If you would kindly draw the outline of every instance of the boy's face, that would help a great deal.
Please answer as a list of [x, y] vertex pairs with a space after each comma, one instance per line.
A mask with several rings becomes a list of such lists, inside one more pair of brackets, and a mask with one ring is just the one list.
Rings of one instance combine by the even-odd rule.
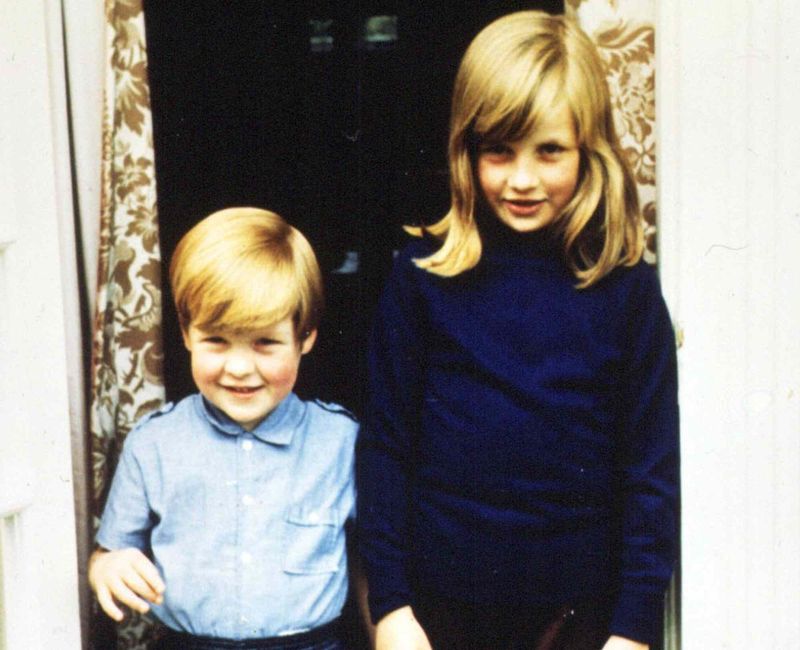
[[240, 334], [228, 332], [203, 330], [191, 325], [183, 334], [186, 347], [191, 354], [191, 365], [194, 382], [204, 397], [247, 430], [251, 430], [270, 414], [291, 391], [296, 381], [301, 356], [312, 349], [316, 336], [315, 330], [303, 342], [297, 342], [292, 318], [286, 318], [269, 327]]

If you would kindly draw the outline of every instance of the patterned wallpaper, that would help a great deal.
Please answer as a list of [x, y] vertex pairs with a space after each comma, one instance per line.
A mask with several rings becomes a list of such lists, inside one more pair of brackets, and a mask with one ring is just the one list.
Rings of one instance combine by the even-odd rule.
[[565, 0], [566, 13], [575, 17], [587, 33], [593, 38], [608, 66], [608, 78], [614, 106], [617, 130], [623, 147], [628, 155], [637, 180], [644, 219], [647, 244], [645, 259], [655, 263], [656, 247], [656, 178], [655, 174], [656, 152], [655, 113], [655, 36], [656, 0]]
[[[97, 298], [93, 333], [90, 425], [91, 431], [94, 524], [98, 523], [108, 486], [125, 437], [139, 418], [162, 404], [164, 399], [161, 335], [161, 269], [155, 181], [153, 140], [142, 0], [105, 0], [106, 42], [100, 231]], [[143, 650], [151, 631], [150, 620], [131, 614], [117, 627], [101, 614], [96, 604], [92, 628], [92, 647], [96, 649]]]

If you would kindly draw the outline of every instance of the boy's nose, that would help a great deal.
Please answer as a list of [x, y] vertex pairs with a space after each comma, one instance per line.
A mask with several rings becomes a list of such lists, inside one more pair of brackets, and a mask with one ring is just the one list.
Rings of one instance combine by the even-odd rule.
[[251, 355], [244, 352], [233, 352], [227, 356], [225, 363], [225, 371], [230, 375], [239, 377], [248, 375], [254, 371], [254, 364]]
[[527, 191], [536, 188], [539, 182], [538, 173], [535, 165], [530, 161], [521, 161], [512, 168], [508, 180], [508, 186], [517, 191]]

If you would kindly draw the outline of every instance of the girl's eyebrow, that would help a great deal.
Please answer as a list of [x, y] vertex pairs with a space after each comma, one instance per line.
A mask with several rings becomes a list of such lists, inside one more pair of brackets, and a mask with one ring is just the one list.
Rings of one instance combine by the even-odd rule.
[[551, 132], [543, 134], [540, 138], [535, 138], [537, 144], [559, 144], [566, 147], [577, 146], [577, 139], [571, 134], [567, 132]]
[[568, 139], [557, 137], [549, 137], [538, 140], [536, 144], [540, 146], [545, 145], [554, 144], [565, 147], [569, 145]]

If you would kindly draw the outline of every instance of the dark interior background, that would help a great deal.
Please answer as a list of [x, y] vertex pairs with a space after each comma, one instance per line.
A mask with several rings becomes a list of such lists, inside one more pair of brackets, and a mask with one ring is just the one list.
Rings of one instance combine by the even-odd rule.
[[[402, 224], [436, 221], [448, 208], [446, 145], [450, 95], [457, 65], [471, 37], [493, 18], [518, 9], [541, 8], [551, 12], [563, 12], [563, 2], [482, 1], [464, 2], [314, 2], [301, 0], [204, 2], [145, 0], [145, 10], [163, 266], [165, 378], [168, 398], [175, 401], [194, 390], [167, 282], [168, 261], [179, 238], [201, 218], [223, 207], [250, 205], [275, 210], [304, 233], [315, 248], [324, 273], [327, 305], [316, 349], [303, 360], [297, 393], [338, 402], [361, 415], [364, 389], [364, 350], [374, 305], [396, 249], [403, 245]], [[396, 16], [396, 41], [370, 42], [364, 38], [364, 23], [372, 16]], [[366, 647], [350, 602], [344, 613], [352, 647]], [[316, 42], [310, 21], [322, 21]]]
[[[562, 12], [563, 2], [484, 1], [462, 2], [318, 2], [298, 0], [214, 2], [149, 1], [145, 5], [165, 300], [164, 327], [165, 369], [168, 399], [175, 400], [193, 391], [187, 356], [182, 345], [167, 281], [167, 265], [177, 241], [194, 223], [215, 210], [236, 205], [260, 206], [276, 211], [307, 235], [316, 251], [325, 275], [327, 306], [316, 349], [303, 360], [298, 393], [341, 403], [359, 414], [363, 403], [363, 351], [372, 311], [395, 250], [403, 244], [402, 224], [437, 220], [448, 208], [446, 144], [450, 94], [458, 62], [471, 37], [493, 18], [526, 7]], [[370, 16], [396, 15], [397, 40], [372, 44], [364, 39], [364, 24]], [[322, 39], [313, 44], [311, 21], [330, 22]], [[358, 267], [351, 272], [342, 264], [357, 257]]]

